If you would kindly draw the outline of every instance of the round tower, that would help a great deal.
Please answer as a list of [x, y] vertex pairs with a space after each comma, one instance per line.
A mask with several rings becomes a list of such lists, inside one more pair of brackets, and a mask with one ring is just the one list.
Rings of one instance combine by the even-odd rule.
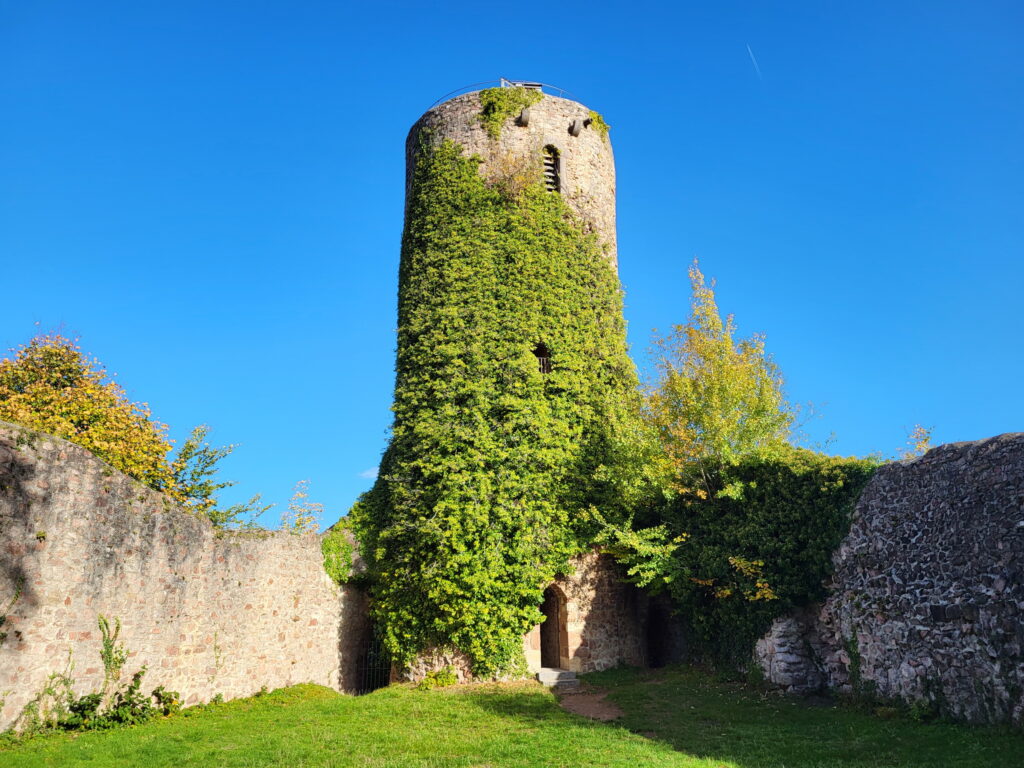
[[575, 102], [526, 87], [504, 87], [460, 95], [428, 110], [411, 129], [407, 145], [408, 171], [399, 283], [396, 373], [391, 439], [380, 465], [378, 480], [352, 512], [363, 552], [374, 575], [372, 610], [399, 667], [425, 669], [417, 660], [442, 657], [468, 674], [490, 676], [521, 668], [524, 634], [540, 622], [544, 588], [592, 541], [600, 520], [623, 519], [636, 486], [626, 466], [638, 457], [638, 378], [627, 352], [621, 293], [616, 270], [613, 162], [607, 127], [600, 115]]
[[[608, 127], [601, 116], [578, 102], [548, 94], [533, 88], [520, 89], [512, 87], [461, 94], [429, 109], [413, 126], [407, 139], [407, 189], [411, 178], [417, 151], [426, 135], [432, 143], [447, 139], [459, 145], [466, 154], [479, 156], [482, 160], [481, 173], [487, 178], [511, 164], [541, 160], [545, 165], [549, 180], [557, 182], [556, 187], [568, 205], [598, 236], [612, 265], [617, 265], [615, 205], [615, 169]], [[512, 104], [489, 121], [482, 119], [488, 94], [516, 93], [529, 95], [503, 100]], [[488, 130], [490, 124], [498, 126], [498, 130]]]

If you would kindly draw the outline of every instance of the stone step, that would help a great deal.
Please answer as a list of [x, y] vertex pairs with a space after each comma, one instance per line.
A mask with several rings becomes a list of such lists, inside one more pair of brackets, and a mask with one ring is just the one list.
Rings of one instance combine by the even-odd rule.
[[551, 686], [574, 685], [578, 688], [578, 681], [576, 677], [576, 673], [568, 670], [555, 668], [542, 668], [536, 675], [537, 680], [547, 686]]

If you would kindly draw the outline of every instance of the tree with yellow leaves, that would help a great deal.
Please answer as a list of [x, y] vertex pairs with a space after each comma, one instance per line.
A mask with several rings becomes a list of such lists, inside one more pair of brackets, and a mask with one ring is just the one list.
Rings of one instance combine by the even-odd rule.
[[931, 442], [933, 427], [926, 427], [920, 424], [916, 424], [908, 434], [906, 445], [902, 452], [901, 459], [913, 459], [924, 455], [933, 447]]
[[734, 316], [721, 317], [714, 294], [714, 283], [708, 286], [696, 260], [688, 269], [692, 292], [691, 315], [687, 324], [675, 325], [669, 334], [655, 340], [658, 379], [647, 395], [647, 416], [657, 432], [679, 489], [702, 497], [724, 490], [715, 487], [713, 477], [717, 466], [736, 464], [743, 456], [785, 445], [794, 419], [794, 410], [784, 397], [782, 375], [766, 351], [762, 335], [736, 340]]
[[690, 318], [655, 342], [657, 378], [646, 395], [646, 416], [660, 438], [663, 461], [675, 492], [666, 502], [639, 514], [626, 526], [605, 523], [599, 542], [625, 566], [628, 577], [637, 584], [667, 591], [688, 628], [689, 653], [725, 662], [733, 669], [748, 662], [753, 643], [776, 617], [793, 608], [821, 599], [833, 552], [848, 527], [851, 506], [876, 465], [871, 461], [826, 456], [788, 444], [796, 410], [785, 399], [782, 374], [766, 352], [762, 335], [738, 340], [733, 316], [722, 318], [711, 286], [695, 261], [689, 271], [692, 294]]
[[171, 461], [172, 442], [167, 436], [167, 425], [154, 420], [147, 404], [134, 402], [97, 360], [87, 357], [75, 341], [56, 333], [38, 335], [0, 362], [0, 418], [64, 439], [81, 446], [124, 473], [169, 496], [197, 516], [206, 517], [218, 527], [252, 527], [252, 519], [268, 509], [257, 496], [242, 504], [219, 508], [216, 492], [235, 483], [215, 480], [218, 462], [231, 453], [235, 446], [213, 447], [205, 439], [210, 429], [203, 424], [195, 429]]
[[89, 450], [119, 470], [158, 490], [167, 490], [173, 484], [173, 471], [166, 457], [173, 446], [167, 436], [167, 425], [153, 420], [148, 405], [131, 401], [122, 387], [108, 375], [98, 361], [85, 356], [75, 342], [58, 334], [38, 335], [13, 352], [13, 356], [0, 361], [0, 418], [68, 440]]

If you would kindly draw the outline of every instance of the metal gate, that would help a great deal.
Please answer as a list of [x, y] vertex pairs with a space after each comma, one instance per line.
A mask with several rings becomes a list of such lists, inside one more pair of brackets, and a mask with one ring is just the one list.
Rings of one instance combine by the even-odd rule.
[[363, 695], [386, 686], [390, 683], [392, 666], [391, 658], [383, 643], [381, 635], [375, 629], [369, 635], [366, 643], [359, 656], [358, 665], [358, 685], [356, 695]]

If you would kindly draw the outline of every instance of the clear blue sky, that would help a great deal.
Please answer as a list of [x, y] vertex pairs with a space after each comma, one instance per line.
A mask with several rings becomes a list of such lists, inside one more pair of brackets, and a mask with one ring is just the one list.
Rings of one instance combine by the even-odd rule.
[[720, 307], [735, 314], [742, 334], [761, 331], [787, 379], [791, 400], [816, 403], [821, 416], [807, 427], [812, 442], [834, 436], [833, 453], [896, 452], [915, 423], [934, 426], [937, 442], [967, 440], [1024, 429], [1024, 312], [1024, 5], [1018, 2], [692, 2], [577, 4], [258, 2], [0, 2], [0, 346], [17, 346], [40, 328], [73, 334], [181, 439], [197, 423], [210, 423], [215, 441], [241, 444], [223, 470], [238, 483], [227, 502], [259, 492], [283, 505], [297, 480], [311, 479], [311, 495], [327, 504], [329, 523], [369, 486], [390, 425], [397, 271], [403, 200], [403, 142], [409, 126], [439, 97], [460, 86], [501, 76], [556, 83], [608, 118], [617, 159], [620, 259], [632, 348], [643, 370], [652, 329], [684, 321], [688, 311], [687, 264], [696, 256], [717, 281]]

